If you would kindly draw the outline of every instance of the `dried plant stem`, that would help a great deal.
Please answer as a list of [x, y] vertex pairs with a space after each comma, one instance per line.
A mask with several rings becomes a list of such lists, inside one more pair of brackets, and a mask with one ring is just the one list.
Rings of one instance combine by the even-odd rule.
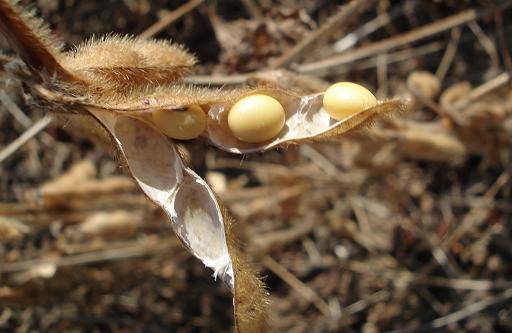
[[[297, 67], [298, 71], [304, 73], [314, 73], [364, 58], [396, 48], [423, 39], [485, 16], [492, 12], [489, 10], [482, 10], [470, 9], [462, 12], [426, 25], [406, 33], [377, 42], [346, 53], [328, 58], [320, 61], [304, 64]], [[508, 1], [499, 8], [504, 9], [511, 5], [512, 1]]]
[[499, 69], [500, 63], [499, 56], [496, 47], [494, 43], [485, 33], [476, 21], [469, 21], [468, 26], [474, 34], [478, 39], [483, 48], [488, 54], [491, 61], [491, 67], [495, 70]]
[[[387, 53], [386, 61], [387, 65], [412, 59], [422, 56], [441, 51], [445, 48], [445, 44], [439, 41], [435, 41], [416, 48], [412, 48], [391, 53]], [[336, 74], [341, 74], [355, 70], [361, 70], [373, 68], [379, 66], [379, 55], [375, 55], [367, 59], [362, 60], [356, 63], [333, 69]]]
[[361, 39], [367, 36], [390, 22], [391, 16], [395, 16], [401, 11], [401, 7], [400, 10], [395, 9], [394, 13], [386, 13], [379, 15], [374, 19], [364, 24], [354, 31], [348, 34], [333, 44], [333, 50], [337, 53], [341, 53], [351, 48]]
[[499, 88], [504, 86], [510, 82], [511, 78], [511, 73], [505, 72], [488, 81], [477, 87], [467, 94], [467, 97], [459, 101], [454, 104], [455, 109], [459, 110], [465, 108], [471, 103], [475, 101], [489, 93]]
[[386, 98], [388, 95], [388, 65], [387, 67], [388, 62], [387, 57], [388, 59], [388, 53], [382, 53], [377, 56], [377, 72], [378, 90], [376, 94], [377, 98]]
[[[502, 173], [493, 184], [485, 193], [482, 198], [489, 205], [479, 205], [474, 207], [463, 217], [461, 221], [450, 233], [446, 234], [444, 238], [434, 245], [437, 246], [444, 251], [448, 252], [453, 243], [459, 240], [468, 231], [482, 223], [488, 218], [491, 210], [494, 207], [493, 200], [499, 190], [509, 182], [512, 177], [512, 170], [509, 170]], [[427, 274], [435, 269], [435, 265], [432, 261], [422, 269], [422, 273]]]
[[467, 124], [466, 119], [460, 114], [452, 109], [445, 108], [437, 103], [431, 98], [428, 98], [423, 96], [413, 89], [410, 89], [411, 94], [418, 100], [422, 103], [428, 107], [433, 111], [442, 117], [446, 117], [452, 122], [459, 126], [463, 126]]
[[[448, 249], [451, 244], [459, 239], [470, 229], [477, 224], [486, 219], [490, 211], [491, 207], [478, 207], [471, 209], [453, 231], [453, 232], [441, 241], [441, 248]], [[491, 202], [501, 188], [507, 184], [512, 179], [512, 170], [509, 170], [502, 173], [495, 182], [486, 192], [483, 197], [485, 201]]]
[[250, 252], [265, 252], [269, 250], [273, 246], [278, 245], [283, 246], [303, 237], [312, 231], [316, 223], [314, 216], [310, 218], [306, 219], [306, 223], [298, 223], [287, 229], [269, 232], [253, 237], [251, 241], [251, 248]]
[[204, 2], [204, 0], [191, 0], [186, 3], [175, 10], [169, 13], [163, 17], [158, 21], [144, 31], [140, 35], [141, 38], [150, 38], [154, 36], [159, 33], [171, 24], [176, 21], [180, 19], [180, 18], [193, 10]]
[[47, 115], [33, 125], [26, 131], [20, 136], [1, 151], [0, 152], [0, 164], [4, 161], [20, 148], [22, 146], [39, 133], [52, 121], [52, 117]]
[[508, 289], [512, 288], [512, 281], [470, 280], [472, 279], [454, 278], [448, 278], [416, 273], [404, 270], [397, 270], [389, 269], [376, 271], [366, 263], [358, 261], [349, 261], [347, 264], [347, 269], [360, 274], [371, 275], [378, 275], [381, 279], [389, 280], [401, 285], [421, 285], [441, 287], [454, 289], [480, 291], [488, 291], [493, 290]]
[[28, 128], [32, 125], [32, 121], [12, 100], [5, 92], [4, 90], [0, 90], [0, 100], [5, 107], [11, 114], [23, 127]]
[[457, 311], [443, 317], [441, 317], [429, 323], [413, 329], [409, 329], [389, 331], [387, 333], [406, 333], [410, 332], [412, 333], [432, 331], [437, 330], [450, 324], [455, 323], [471, 316], [488, 308], [488, 307], [502, 303], [512, 298], [512, 289], [508, 289], [499, 295], [488, 297], [482, 300], [471, 304]]
[[[351, 48], [360, 40], [388, 24], [396, 17], [403, 13], [403, 9], [400, 5], [392, 9], [389, 13], [387, 12], [380, 14], [374, 19], [362, 25], [357, 29], [337, 41], [333, 46], [333, 50], [337, 53], [341, 53], [346, 51]], [[416, 5], [418, 1], [416, 0], [411, 0], [408, 4], [412, 10]]]
[[275, 61], [270, 67], [273, 68], [285, 67], [300, 56], [307, 54], [308, 48], [313, 49], [312, 44], [316, 43], [322, 38], [324, 38], [339, 27], [357, 11], [361, 9], [364, 6], [368, 6], [372, 4], [373, 0], [370, 1], [366, 0], [354, 0], [341, 8], [336, 14], [331, 17], [321, 26], [315, 31], [310, 34], [299, 43]]
[[5, 273], [11, 273], [29, 270], [42, 265], [53, 265], [57, 267], [81, 265], [108, 261], [112, 261], [138, 257], [160, 253], [166, 253], [172, 248], [179, 247], [179, 243], [170, 239], [164, 242], [160, 241], [150, 240], [142, 242], [138, 241], [131, 241], [121, 247], [115, 248], [111, 248], [104, 250], [69, 255], [53, 259], [38, 259], [9, 263], [5, 263], [0, 266], [0, 272]]
[[332, 177], [339, 178], [342, 173], [338, 167], [331, 161], [316, 149], [312, 146], [308, 144], [300, 146], [300, 154], [309, 159], [312, 163], [316, 165], [324, 172], [328, 175]]
[[444, 79], [454, 59], [457, 50], [461, 35], [461, 31], [460, 27], [452, 28], [451, 34], [451, 38], [436, 72], [435, 74], [439, 79], [441, 83]]
[[263, 15], [260, 8], [259, 7], [254, 1], [255, 0], [241, 0], [242, 3], [245, 7], [249, 13], [252, 17], [259, 20], [263, 18]]
[[313, 290], [297, 278], [285, 268], [269, 256], [265, 256], [262, 261], [263, 265], [266, 267], [279, 277], [285, 282], [303, 298], [314, 305], [322, 314], [328, 318], [331, 318], [330, 312], [330, 308], [328, 304]]
[[346, 316], [348, 315], [352, 315], [365, 309], [370, 305], [374, 303], [382, 302], [389, 298], [391, 294], [386, 290], [380, 290], [364, 298], [347, 306], [341, 310], [341, 314]]
[[494, 16], [496, 27], [496, 32], [499, 48], [497, 49], [501, 50], [504, 63], [504, 67], [509, 71], [512, 71], [512, 59], [505, 35], [503, 24], [503, 14], [500, 12], [496, 12]]

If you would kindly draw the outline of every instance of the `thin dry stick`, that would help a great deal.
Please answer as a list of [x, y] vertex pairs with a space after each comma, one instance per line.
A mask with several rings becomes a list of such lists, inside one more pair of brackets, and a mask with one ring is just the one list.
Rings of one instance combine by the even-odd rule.
[[[461, 222], [449, 233], [445, 235], [443, 239], [436, 244], [438, 246], [445, 251], [448, 251], [453, 243], [460, 239], [468, 230], [481, 223], [487, 219], [490, 211], [494, 204], [493, 199], [499, 191], [511, 179], [511, 169], [501, 174], [492, 186], [487, 190], [482, 199], [490, 205], [482, 206], [475, 206], [463, 217]], [[430, 272], [436, 267], [432, 261], [427, 265], [426, 265], [421, 269], [422, 273], [428, 274]]]
[[25, 114], [16, 104], [5, 92], [4, 90], [0, 90], [0, 100], [5, 107], [12, 115], [23, 127], [28, 128], [33, 124], [32, 120], [27, 116]]
[[382, 302], [390, 297], [390, 292], [386, 290], [380, 290], [364, 298], [349, 305], [341, 310], [342, 315], [352, 315], [363, 310], [373, 303]]
[[415, 281], [414, 284], [421, 284], [449, 288], [463, 290], [481, 291], [485, 291], [501, 289], [507, 289], [512, 288], [512, 281], [498, 281], [480, 280], [458, 279], [451, 279], [436, 277], [429, 277], [424, 277], [423, 281]]
[[403, 285], [419, 285], [434, 286], [454, 289], [478, 291], [484, 291], [508, 289], [512, 288], [512, 281], [473, 280], [460, 278], [448, 278], [410, 272], [405, 270], [381, 269], [377, 271], [370, 267], [364, 263], [356, 261], [351, 261], [347, 263], [346, 269], [360, 274], [378, 276], [382, 279], [398, 282]]
[[482, 300], [469, 305], [460, 310], [439, 318], [429, 323], [414, 329], [408, 329], [389, 331], [386, 333], [414, 333], [432, 331], [437, 330], [448, 325], [455, 323], [478, 313], [491, 306], [500, 304], [512, 298], [512, 289], [508, 289], [501, 294], [494, 296], [488, 297]]
[[505, 34], [503, 26], [503, 16], [501, 12], [497, 12], [494, 16], [496, 27], [496, 32], [497, 38], [499, 45], [499, 50], [501, 50], [502, 55], [505, 67], [507, 71], [512, 71], [512, 59]]
[[341, 173], [340, 169], [330, 160], [312, 146], [308, 144], [300, 146], [300, 154], [309, 159], [312, 163], [316, 165], [328, 175], [337, 178]]
[[[445, 249], [449, 248], [450, 245], [464, 235], [466, 231], [487, 217], [490, 208], [475, 207], [468, 212], [462, 220], [460, 224], [458, 224], [456, 229], [441, 242], [441, 247]], [[500, 175], [495, 182], [486, 192], [483, 197], [486, 201], [492, 202], [493, 199], [502, 187], [506, 185], [510, 180], [512, 176], [511, 173], [512, 170], [507, 170]]]
[[330, 308], [328, 304], [313, 290], [297, 278], [285, 268], [269, 256], [265, 256], [262, 261], [262, 264], [270, 270], [285, 282], [303, 298], [314, 305], [323, 315], [329, 318], [330, 316]]
[[511, 73], [505, 72], [477, 87], [467, 94], [467, 97], [459, 101], [454, 104], [455, 109], [462, 109], [466, 107], [471, 103], [475, 101], [489, 93], [499, 88], [504, 86], [510, 82], [511, 78]]
[[451, 35], [451, 39], [446, 49], [441, 61], [435, 74], [439, 79], [441, 83], [446, 76], [455, 56], [457, 50], [461, 35], [461, 31], [460, 27], [452, 28]]
[[480, 43], [489, 56], [491, 61], [491, 65], [496, 71], [499, 67], [500, 62], [498, 53], [496, 47], [494, 43], [485, 33], [475, 20], [468, 23], [468, 26], [478, 39]]
[[[419, 47], [398, 51], [392, 53], [388, 53], [386, 59], [388, 65], [395, 63], [404, 61], [416, 58], [441, 51], [445, 48], [445, 44], [439, 41], [429, 43]], [[330, 73], [334, 72], [337, 74], [342, 74], [350, 71], [357, 70], [361, 70], [373, 68], [378, 66], [379, 62], [379, 55], [377, 55], [367, 59], [348, 65], [335, 69]]]
[[396, 7], [394, 13], [390, 14], [386, 13], [379, 15], [374, 19], [366, 23], [357, 29], [335, 42], [333, 46], [333, 51], [337, 53], [341, 53], [353, 47], [358, 41], [372, 33], [387, 24], [391, 21], [391, 16], [395, 16], [401, 12], [401, 8]]
[[376, 94], [378, 98], [385, 98], [388, 94], [388, 65], [387, 67], [388, 62], [387, 57], [388, 59], [388, 53], [382, 53], [377, 56], [377, 74], [378, 90]]
[[276, 68], [283, 67], [289, 64], [300, 56], [304, 56], [307, 52], [309, 47], [310, 51], [313, 49], [312, 45], [322, 38], [327, 36], [354, 14], [355, 11], [359, 10], [364, 6], [370, 5], [375, 0], [353, 0], [353, 1], [342, 7], [340, 9], [336, 14], [331, 17], [322, 25], [318, 29], [311, 33], [299, 43], [275, 61], [271, 66], [271, 68]]
[[428, 98], [420, 94], [413, 89], [409, 89], [412, 95], [422, 103], [428, 107], [433, 111], [442, 117], [446, 117], [451, 121], [459, 126], [464, 126], [467, 124], [467, 120], [459, 113], [452, 109], [446, 108], [435, 102], [432, 98]]
[[[304, 64], [297, 67], [298, 71], [304, 73], [313, 73], [344, 64], [348, 63], [396, 48], [434, 35], [468, 22], [490, 14], [492, 10], [480, 10], [470, 9], [423, 26], [406, 33], [377, 42], [346, 53], [328, 58], [320, 61]], [[504, 9], [512, 4], [512, 2], [510, 0], [500, 8]]]
[[37, 122], [20, 136], [1, 151], [0, 152], [0, 164], [31, 139], [39, 133], [52, 121], [52, 117], [47, 115], [43, 118]]
[[263, 17], [263, 15], [258, 5], [252, 0], [241, 0], [242, 3], [252, 17], [256, 19], [261, 20]]
[[149, 38], [157, 34], [174, 22], [180, 19], [181, 17], [190, 12], [204, 2], [204, 0], [191, 0], [186, 3], [175, 10], [169, 13], [156, 22], [151, 26], [139, 35], [142, 38]]
[[[387, 65], [415, 58], [444, 50], [446, 50], [444, 57], [448, 58], [449, 54], [447, 54], [452, 47], [453, 37], [447, 47], [443, 41], [436, 41], [413, 48], [397, 51], [392, 53], [388, 53]], [[331, 69], [330, 73], [342, 74], [354, 70], [362, 70], [377, 67], [379, 55], [375, 55], [359, 61], [355, 63]], [[459, 43], [469, 41], [468, 37], [461, 34]], [[459, 29], [458, 27], [453, 29]], [[445, 58], [441, 61], [443, 62]]]
[[[389, 13], [385, 12], [379, 15], [374, 19], [364, 24], [357, 29], [350, 33], [345, 36], [334, 43], [333, 48], [334, 52], [341, 53], [351, 48], [360, 40], [374, 32], [384, 26], [388, 24], [396, 17], [402, 14], [403, 10], [403, 6], [395, 6]], [[415, 7], [418, 1], [417, 0], [413, 0], [408, 4], [411, 8], [411, 11]]]
[[101, 262], [118, 260], [138, 257], [170, 251], [168, 249], [178, 244], [171, 241], [161, 242], [157, 244], [153, 241], [146, 241], [142, 243], [136, 241], [119, 248], [102, 250], [70, 255], [52, 259], [37, 259], [11, 263], [5, 263], [0, 266], [0, 273], [10, 273], [30, 270], [36, 267], [44, 265], [53, 265], [57, 267], [80, 265]]

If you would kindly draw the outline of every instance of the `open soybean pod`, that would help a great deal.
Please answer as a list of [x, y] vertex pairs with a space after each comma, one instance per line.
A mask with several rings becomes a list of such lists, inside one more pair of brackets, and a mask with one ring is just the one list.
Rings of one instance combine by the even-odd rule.
[[241, 154], [264, 151], [282, 146], [304, 142], [316, 141], [336, 137], [353, 129], [369, 124], [378, 117], [402, 111], [405, 109], [405, 104], [400, 100], [380, 101], [376, 106], [366, 109], [340, 120], [334, 120], [324, 108], [323, 103], [323, 93], [301, 96], [279, 89], [257, 89], [245, 94], [265, 94], [273, 97], [281, 103], [285, 112], [285, 122], [283, 128], [273, 139], [259, 143], [250, 143], [241, 141], [230, 132], [228, 124], [228, 117], [232, 102], [216, 103], [210, 105], [208, 126], [205, 135], [212, 144], [229, 152]]
[[235, 320], [238, 332], [259, 332], [264, 331], [267, 303], [267, 294], [262, 284], [250, 267], [246, 265], [235, 243], [231, 230], [231, 220], [218, 202], [210, 187], [192, 170], [185, 165], [173, 144], [155, 127], [150, 123], [129, 115], [122, 115], [106, 110], [89, 108], [89, 112], [95, 116], [113, 137], [126, 160], [131, 173], [145, 194], [165, 211], [171, 222], [172, 228], [191, 253], [213, 270], [213, 277], [222, 279], [234, 294]]
[[[200, 88], [189, 85], [176, 84], [171, 86], [160, 87], [140, 93], [134, 93], [129, 96], [119, 96], [111, 93], [101, 99], [91, 99], [79, 103], [83, 106], [108, 110], [115, 113], [128, 115], [151, 122], [155, 120], [154, 114], [164, 109], [172, 111], [200, 106], [207, 115], [207, 121], [206, 128], [200, 137], [217, 147], [228, 152], [242, 154], [264, 151], [293, 144], [304, 142], [318, 141], [338, 137], [349, 131], [370, 125], [377, 119], [384, 116], [399, 113], [405, 110], [406, 104], [400, 99], [380, 101], [374, 106], [348, 116], [340, 120], [333, 119], [324, 108], [323, 103], [324, 93], [320, 93], [308, 95], [298, 95], [290, 91], [278, 88], [247, 88], [228, 90], [221, 90]], [[255, 95], [266, 95], [275, 99], [283, 106], [285, 117], [284, 126], [274, 138], [261, 142], [248, 142], [242, 141], [234, 135], [229, 126], [228, 119], [231, 108], [241, 99]]]

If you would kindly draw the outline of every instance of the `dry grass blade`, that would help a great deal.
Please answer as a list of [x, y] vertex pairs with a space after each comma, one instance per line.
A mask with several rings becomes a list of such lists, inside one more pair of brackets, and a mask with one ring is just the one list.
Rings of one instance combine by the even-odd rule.
[[166, 242], [159, 244], [155, 243], [154, 239], [150, 239], [142, 242], [129, 242], [125, 245], [98, 251], [93, 251], [85, 253], [75, 254], [52, 259], [36, 259], [5, 264], [0, 267], [0, 273], [13, 273], [26, 271], [38, 267], [50, 265], [58, 268], [68, 266], [84, 265], [94, 263], [119, 260], [128, 259], [168, 252], [168, 251], [179, 244], [170, 239]]
[[[402, 11], [402, 7], [395, 7], [391, 12], [387, 13], [383, 13], [379, 14], [376, 18], [362, 25], [356, 30], [348, 34], [334, 43], [333, 50], [337, 53], [341, 53], [346, 51], [351, 48], [360, 40], [372, 33], [376, 31], [380, 28], [391, 22], [396, 16], [400, 15]], [[416, 5], [416, 1], [412, 2], [412, 6]]]
[[40, 120], [33, 125], [26, 131], [14, 141], [0, 151], [0, 164], [8, 158], [22, 146], [43, 130], [45, 129], [48, 124], [52, 121], [52, 116], [46, 116]]
[[[420, 40], [482, 17], [488, 15], [492, 12], [488, 10], [482, 10], [470, 9], [449, 17], [434, 22], [398, 36], [392, 37], [345, 53], [315, 62], [308, 63], [297, 66], [297, 70], [302, 73], [309, 73], [314, 74], [320, 72], [324, 72], [329, 68], [348, 63], [396, 48]], [[510, 6], [511, 2], [507, 1], [499, 7], [502, 10]]]
[[170, 25], [200, 5], [205, 1], [203, 0], [191, 0], [186, 3], [170, 13], [166, 15], [142, 33], [140, 35], [141, 38], [150, 38], [156, 35]]
[[509, 83], [511, 79], [511, 74], [507, 72], [501, 74], [486, 82], [470, 91], [465, 98], [459, 100], [452, 106], [456, 109], [460, 110], [467, 106], [471, 103], [479, 99], [493, 91], [502, 87]]
[[323, 299], [318, 296], [318, 294], [303, 283], [281, 265], [272, 258], [267, 256], [263, 260], [263, 264], [270, 270], [275, 274], [285, 281], [288, 285], [302, 297], [313, 304], [326, 318], [330, 318], [330, 310], [329, 306]]
[[258, 20], [263, 18], [263, 15], [258, 5], [258, 4], [255, 3], [254, 0], [241, 0], [242, 3], [250, 14], [251, 14], [251, 16]]
[[307, 48], [314, 49], [312, 44], [317, 43], [319, 39], [327, 37], [329, 33], [335, 30], [344, 24], [347, 19], [351, 18], [355, 13], [363, 8], [371, 5], [374, 1], [354, 0], [340, 8], [338, 12], [331, 17], [320, 27], [305, 38], [298, 44], [279, 58], [272, 64], [272, 68], [276, 68], [283, 67], [289, 64], [300, 56], [303, 57], [307, 54]]
[[25, 114], [3, 90], [0, 90], [0, 100], [2, 103], [13, 116], [20, 124], [26, 128], [30, 127], [32, 124], [32, 120], [27, 116]]
[[429, 323], [413, 329], [409, 329], [389, 331], [388, 333], [407, 333], [426, 332], [438, 330], [453, 323], [463, 320], [479, 312], [483, 311], [492, 306], [509, 301], [512, 297], [512, 289], [508, 289], [501, 294], [494, 296], [488, 297], [480, 301], [476, 302], [446, 316], [437, 319]]

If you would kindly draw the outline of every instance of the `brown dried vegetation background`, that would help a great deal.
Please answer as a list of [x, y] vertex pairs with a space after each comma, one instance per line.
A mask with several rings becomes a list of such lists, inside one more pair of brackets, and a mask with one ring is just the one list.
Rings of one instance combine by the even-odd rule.
[[[512, 12], [506, 1], [372, 1], [347, 15], [337, 10], [343, 1], [290, 0], [286, 1], [151, 1], [145, 0], [97, 1], [38, 0], [33, 6], [69, 46], [91, 37], [113, 32], [145, 35], [157, 21], [157, 36], [182, 43], [200, 60], [191, 82], [223, 86], [265, 81], [306, 92], [318, 92], [335, 81], [349, 80], [369, 86], [380, 97], [409, 96], [409, 111], [400, 117], [383, 120], [370, 130], [358, 131], [335, 142], [310, 144], [244, 157], [220, 152], [201, 143], [186, 143], [184, 149], [196, 171], [212, 185], [237, 221], [234, 226], [252, 260], [261, 269], [271, 293], [270, 331], [281, 332], [393, 331], [506, 332], [512, 330], [512, 92], [510, 88]], [[0, 164], [0, 331], [89, 332], [232, 331], [232, 298], [226, 287], [213, 281], [202, 265], [182, 248], [159, 209], [152, 205], [110, 156], [108, 148], [81, 134], [82, 122], [53, 122]], [[0, 97], [0, 152], [44, 115], [26, 110], [17, 85], [2, 79]], [[356, 44], [336, 54], [344, 35], [359, 30]], [[267, 72], [284, 66], [293, 72]], [[371, 26], [372, 21], [375, 32], [360, 33]], [[2, 43], [7, 58], [11, 54]], [[178, 19], [165, 26], [173, 16]]]

